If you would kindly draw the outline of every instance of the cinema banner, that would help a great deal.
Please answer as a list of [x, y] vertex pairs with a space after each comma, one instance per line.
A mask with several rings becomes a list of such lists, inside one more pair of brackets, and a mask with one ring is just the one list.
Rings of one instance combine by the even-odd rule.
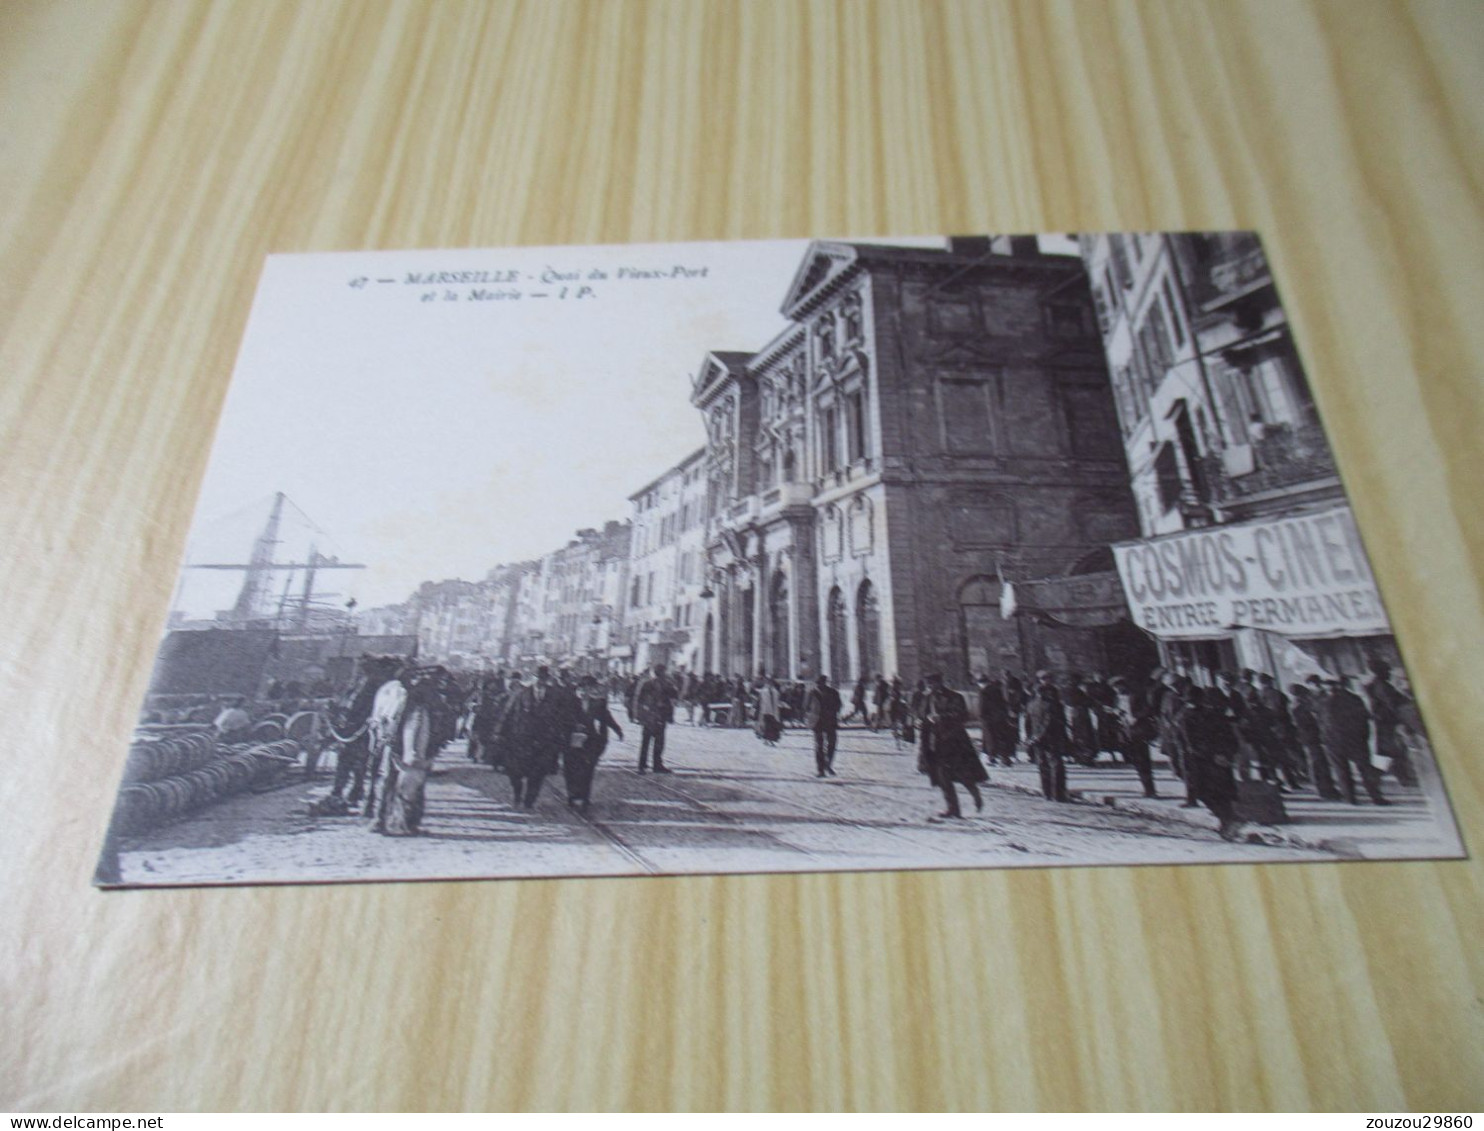
[[1203, 528], [1113, 547], [1118, 571], [1135, 624], [1162, 639], [1211, 639], [1236, 628], [1253, 628], [1292, 637], [1309, 638], [1387, 634], [1391, 631], [1349, 507], [1341, 507], [1247, 523]]

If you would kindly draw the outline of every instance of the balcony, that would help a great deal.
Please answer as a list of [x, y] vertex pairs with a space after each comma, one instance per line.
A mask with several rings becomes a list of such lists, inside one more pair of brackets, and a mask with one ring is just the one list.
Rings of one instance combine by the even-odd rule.
[[879, 471], [878, 461], [873, 457], [860, 457], [848, 465], [824, 473], [815, 483], [816, 493], [821, 493], [844, 487], [856, 480], [867, 477]]
[[1271, 284], [1271, 269], [1261, 247], [1253, 241], [1242, 240], [1243, 246], [1232, 249], [1230, 254], [1220, 256], [1209, 263], [1204, 272], [1198, 274], [1195, 287], [1197, 300], [1206, 310], [1214, 310]]
[[1298, 425], [1267, 425], [1263, 435], [1251, 443], [1250, 470], [1242, 474], [1232, 474], [1233, 467], [1247, 465], [1247, 461], [1230, 461], [1220, 455], [1204, 457], [1201, 461], [1206, 480], [1211, 486], [1212, 502], [1228, 503], [1338, 475], [1326, 437], [1316, 422]]
[[804, 483], [787, 483], [774, 488], [764, 493], [761, 498], [760, 518], [766, 520], [789, 508], [796, 507], [807, 507], [810, 503], [813, 493], [811, 487]]

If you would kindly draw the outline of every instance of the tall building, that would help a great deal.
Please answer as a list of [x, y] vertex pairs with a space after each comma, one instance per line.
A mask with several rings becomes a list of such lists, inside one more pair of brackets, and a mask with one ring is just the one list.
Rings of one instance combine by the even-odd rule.
[[616, 616], [628, 567], [632, 532], [629, 523], [610, 520], [602, 530], [581, 529], [567, 545], [541, 558], [539, 599], [525, 606], [535, 615], [532, 624], [521, 626], [538, 646], [533, 648], [528, 659], [541, 659], [548, 663], [593, 672], [606, 671], [617, 625]]
[[621, 611], [629, 658], [637, 671], [657, 662], [694, 671], [704, 670], [700, 634], [706, 602], [700, 597], [705, 585], [705, 557], [708, 492], [704, 449], [699, 449], [631, 495], [633, 536], [627, 586]]
[[982, 670], [1101, 667], [1148, 646], [1130, 626], [1084, 627], [1047, 617], [1002, 616], [1002, 583], [1105, 570], [1111, 566], [1108, 543], [1139, 533], [1085, 271], [1076, 256], [1043, 254], [1035, 238], [957, 239], [940, 249], [816, 241], [810, 246], [781, 305], [789, 327], [756, 353], [714, 352], [705, 357], [693, 381], [692, 400], [706, 421], [708, 606], [701, 632], [701, 666], [731, 673], [769, 672], [807, 678], [823, 670], [840, 683], [879, 673], [912, 679], [932, 669], [961, 684]]
[[1134, 621], [1159, 641], [1165, 663], [1207, 682], [1216, 670], [1254, 669], [1276, 674], [1284, 684], [1320, 670], [1363, 672], [1368, 658], [1396, 659], [1394, 646], [1266, 257], [1255, 234], [1230, 232], [1096, 235], [1080, 239], [1108, 358], [1142, 540], [1117, 550]]
[[407, 601], [396, 605], [360, 610], [355, 617], [357, 634], [365, 636], [400, 634], [415, 639], [417, 656], [428, 662], [443, 663], [462, 670], [478, 670], [503, 665], [515, 645], [514, 635], [522, 583], [534, 570], [533, 562], [494, 566], [482, 581], [473, 582], [457, 579], [424, 583]]

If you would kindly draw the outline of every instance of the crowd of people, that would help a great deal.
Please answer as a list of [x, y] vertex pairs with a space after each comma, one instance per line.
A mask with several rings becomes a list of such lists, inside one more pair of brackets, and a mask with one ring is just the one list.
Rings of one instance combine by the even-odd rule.
[[1382, 779], [1387, 772], [1401, 785], [1416, 784], [1410, 740], [1422, 733], [1411, 698], [1392, 682], [1390, 666], [1378, 660], [1365, 684], [1353, 676], [1313, 676], [1284, 690], [1265, 672], [1219, 673], [1204, 687], [1178, 672], [1156, 669], [1147, 680], [1042, 671], [1028, 679], [1007, 670], [1000, 678], [981, 675], [969, 696], [948, 687], [940, 673], [930, 673], [911, 687], [880, 674], [855, 681], [844, 694], [823, 674], [811, 682], [781, 681], [761, 671], [753, 680], [652, 667], [641, 674], [602, 677], [541, 666], [528, 676], [516, 671], [484, 675], [467, 695], [461, 727], [468, 739], [468, 757], [509, 777], [513, 805], [534, 810], [547, 777], [562, 774], [568, 804], [585, 813], [591, 807], [596, 769], [611, 737], [625, 738], [614, 704], [640, 732], [636, 772], [666, 775], [666, 732], [681, 710], [694, 725], [748, 728], [766, 745], [776, 745], [789, 725], [811, 731], [816, 777], [834, 777], [839, 729], [852, 722], [894, 735], [898, 749], [915, 750], [918, 770], [944, 795], [940, 820], [962, 817], [959, 788], [981, 809], [988, 768], [1025, 760], [1037, 766], [1043, 796], [1057, 802], [1068, 801], [1068, 766], [1092, 766], [1107, 758], [1130, 767], [1148, 797], [1158, 797], [1153, 765], [1156, 750], [1183, 785], [1186, 806], [1205, 806], [1217, 817], [1223, 836], [1235, 834], [1241, 782], [1255, 782], [1274, 792], [1310, 791], [1329, 800], [1387, 805]]
[[1371, 665], [1372, 678], [1363, 685], [1356, 676], [1312, 676], [1283, 690], [1271, 674], [1218, 672], [1210, 686], [1199, 686], [1186, 675], [1158, 668], [1148, 681], [1073, 675], [1062, 680], [1042, 671], [1029, 687], [1016, 676], [980, 681], [979, 708], [986, 758], [1009, 765], [1022, 745], [1039, 767], [1043, 794], [1054, 800], [1066, 800], [1066, 762], [1093, 765], [1103, 754], [1122, 759], [1137, 772], [1146, 796], [1156, 796], [1150, 747], [1156, 747], [1185, 787], [1185, 806], [1205, 805], [1218, 819], [1223, 836], [1235, 832], [1239, 781], [1262, 782], [1276, 792], [1310, 791], [1325, 799], [1359, 804], [1361, 789], [1376, 806], [1390, 804], [1382, 789], [1383, 771], [1405, 787], [1417, 784], [1409, 740], [1422, 735], [1413, 700], [1392, 681], [1390, 665], [1378, 660]]

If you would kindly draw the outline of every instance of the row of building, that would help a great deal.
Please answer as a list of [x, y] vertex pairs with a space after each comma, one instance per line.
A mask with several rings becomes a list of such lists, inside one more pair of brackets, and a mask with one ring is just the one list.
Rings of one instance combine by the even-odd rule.
[[540, 560], [496, 567], [483, 581], [427, 583], [403, 605], [361, 613], [360, 632], [417, 635], [420, 655], [465, 667], [519, 666], [541, 660], [599, 670], [629, 670], [659, 661], [696, 670], [847, 681], [879, 673], [911, 679], [935, 669], [961, 685], [982, 671], [1145, 671], [1161, 663], [1205, 677], [1218, 668], [1260, 668], [1290, 679], [1320, 668], [1352, 670], [1395, 652], [1265, 257], [1255, 236], [1223, 233], [1083, 236], [1079, 255], [1048, 253], [1034, 237], [952, 238], [942, 249], [818, 241], [809, 247], [780, 306], [788, 326], [754, 352], [716, 351], [702, 358], [689, 397], [705, 421], [706, 445], [633, 493], [629, 519], [586, 531]]

